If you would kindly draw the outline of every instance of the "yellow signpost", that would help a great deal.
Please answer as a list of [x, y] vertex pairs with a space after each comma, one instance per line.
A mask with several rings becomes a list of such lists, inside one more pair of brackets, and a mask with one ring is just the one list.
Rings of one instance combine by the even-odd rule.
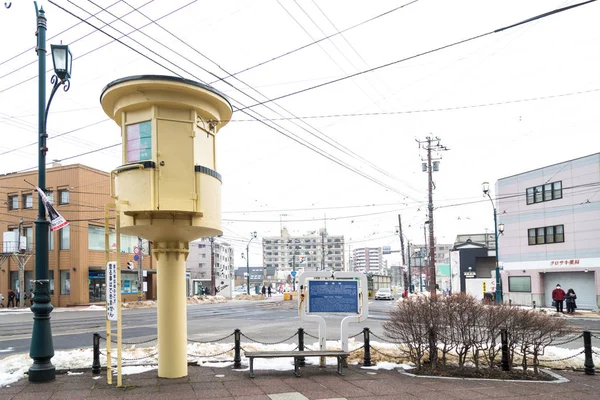
[[185, 261], [189, 252], [188, 243], [200, 237], [212, 237], [222, 234], [221, 217], [221, 176], [216, 169], [216, 133], [231, 119], [232, 109], [226, 97], [212, 88], [197, 82], [175, 77], [150, 75], [123, 78], [110, 83], [102, 91], [101, 102], [104, 112], [121, 127], [123, 164], [111, 172], [111, 193], [117, 201], [121, 232], [153, 241], [153, 254], [157, 261], [157, 306], [159, 362], [158, 377], [177, 378], [187, 376], [187, 335]]

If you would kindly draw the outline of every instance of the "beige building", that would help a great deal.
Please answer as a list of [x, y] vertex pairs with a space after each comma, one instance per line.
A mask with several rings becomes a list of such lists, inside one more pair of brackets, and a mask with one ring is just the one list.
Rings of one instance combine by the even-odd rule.
[[[49, 234], [49, 271], [51, 302], [53, 306], [63, 307], [105, 301], [104, 205], [111, 202], [109, 174], [80, 164], [63, 166], [55, 164], [46, 173], [46, 191], [55, 208], [70, 223], [67, 227]], [[25, 249], [21, 252], [15, 243], [3, 243], [0, 255], [0, 293], [6, 294], [8, 289], [17, 290], [19, 277], [19, 257], [25, 261], [24, 274], [24, 288], [28, 293], [35, 275], [35, 222], [38, 208], [38, 195], [34, 188], [26, 182], [37, 183], [37, 171], [0, 175], [0, 197], [4, 206], [0, 219], [0, 230], [2, 239], [8, 231], [21, 230], [21, 237], [25, 237]], [[138, 272], [127, 269], [127, 262], [134, 261], [134, 252], [138, 244], [138, 237], [121, 235], [121, 255], [120, 259], [123, 300], [133, 300], [138, 298]], [[156, 297], [156, 263], [151, 255], [148, 242], [142, 241], [142, 259], [147, 291], [142, 298], [152, 299]], [[110, 221], [113, 232], [110, 236], [110, 248], [114, 251], [116, 247], [116, 236], [114, 232], [114, 217]], [[115, 254], [111, 254], [111, 261], [115, 260]]]
[[289, 271], [293, 269], [310, 271], [327, 270], [343, 270], [345, 265], [344, 248], [344, 235], [338, 236], [328, 235], [326, 231], [322, 230], [318, 233], [314, 233], [302, 236], [289, 236], [287, 229], [283, 228], [281, 237], [265, 237], [262, 242], [263, 246], [263, 262], [265, 268], [275, 268], [276, 271]]

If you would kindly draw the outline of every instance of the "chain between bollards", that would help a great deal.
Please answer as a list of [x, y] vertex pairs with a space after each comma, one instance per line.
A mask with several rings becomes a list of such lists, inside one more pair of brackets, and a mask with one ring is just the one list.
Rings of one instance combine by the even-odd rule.
[[240, 329], [235, 329], [234, 332], [234, 364], [233, 368], [236, 369], [240, 369], [242, 368], [241, 359], [241, 333]]
[[594, 375], [595, 373], [594, 365], [592, 355], [592, 349], [591, 332], [587, 330], [583, 331], [584, 345], [584, 352], [585, 358], [584, 365], [585, 375]]
[[[304, 351], [304, 329], [299, 327], [298, 332], [298, 350], [300, 351]], [[298, 363], [301, 367], [305, 366], [305, 359], [303, 356], [302, 358], [298, 358]]]
[[364, 353], [363, 366], [372, 366], [370, 348], [370, 332], [368, 327], [363, 328], [364, 342]]
[[94, 333], [93, 336], [93, 353], [92, 374], [94, 375], [98, 375], [101, 373], [100, 354], [100, 334], [98, 333]]

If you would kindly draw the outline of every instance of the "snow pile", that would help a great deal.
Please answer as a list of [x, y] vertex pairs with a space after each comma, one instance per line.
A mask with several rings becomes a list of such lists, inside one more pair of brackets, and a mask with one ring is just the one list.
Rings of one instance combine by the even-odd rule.
[[224, 296], [218, 295], [213, 296], [207, 295], [204, 295], [200, 296], [194, 296], [187, 299], [187, 304], [210, 304], [227, 302], [229, 299], [225, 298]]
[[234, 298], [237, 300], [264, 300], [265, 298], [266, 297], [261, 294], [249, 294], [251, 295], [245, 294], [239, 294]]

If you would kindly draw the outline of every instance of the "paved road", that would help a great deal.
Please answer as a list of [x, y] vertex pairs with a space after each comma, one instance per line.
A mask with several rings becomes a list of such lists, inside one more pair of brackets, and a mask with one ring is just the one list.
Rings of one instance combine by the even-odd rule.
[[[214, 340], [230, 334], [238, 327], [246, 336], [264, 342], [275, 342], [293, 335], [302, 326], [307, 332], [316, 336], [318, 332], [316, 322], [300, 321], [297, 312], [297, 303], [293, 301], [284, 301], [275, 297], [264, 301], [252, 301], [236, 300], [224, 303], [187, 305], [188, 338], [194, 340]], [[105, 310], [93, 310], [57, 309], [51, 315], [51, 323], [55, 350], [92, 347], [92, 333], [97, 332], [105, 337]], [[27, 310], [16, 313], [0, 311], [0, 359], [15, 353], [29, 352], [33, 321], [31, 313]], [[155, 338], [157, 334], [156, 317], [156, 308], [147, 309], [123, 309], [123, 337], [125, 342], [137, 342]], [[363, 324], [350, 324], [350, 334], [357, 333], [367, 326], [377, 335], [384, 334], [380, 323], [387, 318], [387, 313], [392, 306], [393, 302], [371, 302], [370, 319]], [[341, 318], [326, 318], [328, 329], [328, 339], [339, 339], [339, 324]], [[113, 329], [117, 329], [114, 322]]]
[[[236, 300], [224, 303], [187, 305], [188, 338], [194, 340], [214, 340], [229, 335], [238, 327], [244, 335], [262, 342], [276, 342], [291, 336], [301, 327], [311, 334], [316, 336], [318, 332], [316, 322], [300, 321], [297, 312], [297, 303], [293, 301], [281, 301], [280, 296], [261, 301], [250, 301]], [[58, 309], [51, 314], [54, 349], [60, 350], [92, 347], [92, 333], [98, 332], [105, 336], [105, 310], [92, 310]], [[32, 315], [27, 309], [15, 314], [0, 308], [0, 358], [17, 353], [25, 353], [29, 351], [33, 320]], [[157, 337], [156, 308], [148, 309], [123, 309], [123, 337], [125, 342], [138, 342]], [[358, 333], [365, 327], [369, 327], [375, 335], [383, 336], [382, 322], [387, 318], [387, 312], [394, 306], [392, 301], [370, 301], [370, 318], [363, 324], [350, 324], [350, 334]], [[580, 331], [588, 328], [600, 336], [600, 318], [587, 316], [569, 316], [569, 323], [576, 329]], [[339, 339], [339, 326], [340, 318], [327, 318], [328, 339], [333, 340]], [[568, 348], [578, 348], [583, 345], [579, 340], [564, 346]]]

